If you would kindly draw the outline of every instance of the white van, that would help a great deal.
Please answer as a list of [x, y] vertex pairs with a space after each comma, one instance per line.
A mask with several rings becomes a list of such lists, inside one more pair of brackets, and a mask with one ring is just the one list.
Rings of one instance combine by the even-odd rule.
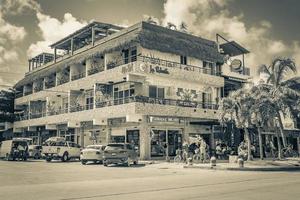
[[0, 158], [3, 158], [7, 160], [14, 160], [18, 159], [27, 160], [28, 156], [28, 145], [29, 141], [28, 138], [14, 138], [11, 140], [2, 141], [2, 143], [0, 149]]

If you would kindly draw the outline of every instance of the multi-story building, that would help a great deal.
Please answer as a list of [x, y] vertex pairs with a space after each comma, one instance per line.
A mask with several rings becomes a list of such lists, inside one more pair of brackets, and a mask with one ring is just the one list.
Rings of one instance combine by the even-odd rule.
[[[14, 123], [14, 132], [26, 132], [36, 143], [40, 143], [50, 136], [60, 136], [84, 146], [93, 143], [124, 142], [134, 143], [139, 150], [141, 159], [148, 159], [154, 156], [162, 156], [164, 151], [163, 147], [167, 146], [168, 155], [174, 155], [176, 150], [191, 136], [200, 135], [213, 147], [214, 143], [214, 136], [218, 130], [214, 129], [214, 125], [218, 124], [218, 103], [224, 92], [224, 82], [232, 75], [221, 72], [228, 70], [229, 66], [223, 65], [223, 56], [216, 42], [208, 40], [185, 33], [145, 22], [139, 23], [128, 28], [123, 28], [108, 24], [93, 22], [50, 46], [55, 50], [53, 54], [43, 53], [29, 60], [29, 69], [24, 78], [14, 86], [18, 92], [15, 102], [16, 109], [24, 111], [18, 113], [20, 119]], [[238, 71], [235, 75], [247, 79], [246, 75]]]

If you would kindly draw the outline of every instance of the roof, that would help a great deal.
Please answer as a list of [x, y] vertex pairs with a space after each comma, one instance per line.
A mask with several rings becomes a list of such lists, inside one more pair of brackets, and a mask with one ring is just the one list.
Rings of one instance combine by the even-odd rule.
[[124, 28], [116, 25], [99, 22], [92, 22], [87, 25], [76, 31], [66, 37], [65, 37], [51, 45], [49, 46], [52, 48], [64, 49], [68, 50], [68, 48], [70, 45], [70, 39], [75, 37], [79, 39], [83, 39], [90, 35], [89, 30], [90, 32], [92, 28], [96, 28], [96, 31], [100, 32], [100, 30], [105, 31], [110, 31], [110, 33], [114, 33], [115, 31], [113, 30], [120, 30]]
[[45, 68], [38, 69], [27, 75], [14, 86], [17, 87], [21, 86], [43, 77], [51, 74], [63, 67], [73, 64], [82, 62], [88, 58], [97, 57], [105, 53], [122, 50], [135, 45], [139, 44], [144, 48], [180, 55], [190, 56], [202, 60], [210, 61], [219, 63], [223, 63], [223, 56], [218, 51], [217, 44], [213, 41], [182, 32], [145, 22], [141, 22], [139, 23], [103, 38], [98, 41], [95, 46], [83, 52], [78, 53], [72, 56], [48, 66]]
[[249, 51], [236, 42], [235, 41], [231, 41], [231, 42], [224, 43], [220, 45], [220, 47], [223, 51], [225, 55], [233, 56], [237, 56], [238, 55], [250, 53], [250, 51]]

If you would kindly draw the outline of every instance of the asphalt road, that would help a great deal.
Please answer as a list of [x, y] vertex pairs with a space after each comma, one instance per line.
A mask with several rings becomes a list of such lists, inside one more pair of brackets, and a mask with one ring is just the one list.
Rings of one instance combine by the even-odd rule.
[[146, 200], [150, 199], [163, 200], [206, 199], [239, 200], [244, 199], [255, 200], [281, 200], [296, 200], [300, 198], [300, 172], [249, 172], [217, 171], [194, 169], [184, 169], [179, 165], [168, 163], [154, 164], [145, 166], [141, 165], [134, 167], [105, 167], [101, 165], [88, 165], [84, 166], [77, 162], [64, 163], [58, 162], [48, 163], [41, 161], [15, 162], [0, 161], [0, 199], [3, 200], [33, 200], [46, 199], [69, 200], [84, 200], [107, 199], [113, 200], [117, 199], [124, 200], [128, 199], [135, 200]]

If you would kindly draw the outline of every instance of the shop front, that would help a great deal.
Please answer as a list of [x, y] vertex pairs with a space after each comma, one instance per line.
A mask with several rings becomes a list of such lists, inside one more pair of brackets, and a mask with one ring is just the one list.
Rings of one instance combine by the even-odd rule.
[[166, 156], [166, 151], [168, 156], [175, 156], [176, 154], [176, 150], [182, 147], [182, 130], [170, 129], [165, 129], [162, 128], [158, 129], [152, 129], [150, 130], [151, 144], [151, 157], [159, 157]]

